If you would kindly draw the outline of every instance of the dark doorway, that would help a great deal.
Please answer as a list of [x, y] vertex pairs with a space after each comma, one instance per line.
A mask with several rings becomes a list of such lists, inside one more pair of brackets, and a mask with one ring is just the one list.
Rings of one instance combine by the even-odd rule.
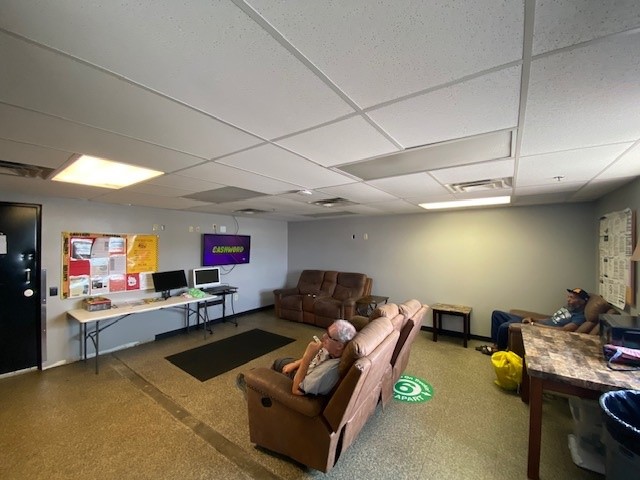
[[8, 203], [0, 202], [0, 374], [21, 370], [36, 366], [42, 368], [41, 339], [41, 297], [45, 293], [41, 291], [41, 261], [40, 257], [41, 217], [41, 205]]

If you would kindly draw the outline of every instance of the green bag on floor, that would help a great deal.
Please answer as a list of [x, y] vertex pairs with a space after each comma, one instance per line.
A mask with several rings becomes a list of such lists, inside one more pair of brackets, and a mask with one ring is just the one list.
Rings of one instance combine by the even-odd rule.
[[507, 390], [517, 390], [522, 381], [523, 359], [515, 353], [508, 351], [498, 351], [491, 356], [491, 361], [494, 367], [497, 378], [494, 382], [499, 386]]

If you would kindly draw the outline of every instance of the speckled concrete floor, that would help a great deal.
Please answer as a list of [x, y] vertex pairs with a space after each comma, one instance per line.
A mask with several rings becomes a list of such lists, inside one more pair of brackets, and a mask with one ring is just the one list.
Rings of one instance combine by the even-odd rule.
[[[356, 441], [328, 474], [306, 469], [286, 459], [254, 447], [249, 441], [246, 406], [234, 383], [237, 373], [255, 366], [269, 365], [275, 357], [299, 355], [317, 328], [277, 319], [270, 310], [240, 317], [238, 328], [230, 324], [216, 325], [206, 342], [215, 341], [256, 327], [300, 340], [224, 374], [202, 383], [165, 360], [165, 356], [204, 344], [201, 330], [134, 347], [101, 357], [101, 373], [95, 376], [92, 362], [80, 362], [40, 372], [32, 372], [0, 379], [0, 479], [218, 479], [273, 478], [292, 479], [324, 477], [334, 479], [526, 479], [528, 409], [516, 395], [501, 390], [493, 384], [494, 374], [488, 357], [477, 352], [473, 340], [465, 350], [460, 339], [441, 336], [436, 344], [425, 331], [417, 337], [406, 373], [426, 380], [434, 389], [433, 399], [419, 405], [394, 401], [384, 411], [379, 407]], [[541, 479], [602, 479], [601, 475], [579, 468], [572, 463], [566, 440], [573, 426], [566, 398], [546, 397], [543, 409], [543, 430]]]

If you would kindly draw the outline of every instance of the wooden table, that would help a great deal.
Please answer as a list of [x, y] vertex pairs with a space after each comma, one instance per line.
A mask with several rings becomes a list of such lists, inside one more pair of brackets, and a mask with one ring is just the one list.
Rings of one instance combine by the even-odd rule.
[[442, 315], [444, 314], [463, 317], [463, 343], [465, 348], [467, 348], [468, 338], [470, 334], [470, 317], [472, 308], [467, 306], [446, 304], [437, 303], [431, 306], [433, 314], [433, 341], [437, 342], [438, 331], [442, 326]]
[[528, 398], [522, 399], [529, 402], [530, 414], [527, 474], [529, 479], [538, 480], [541, 447], [542, 400], [544, 390], [591, 399], [598, 399], [603, 392], [611, 390], [626, 389], [640, 389], [640, 375], [635, 372], [622, 372], [608, 369], [604, 360], [599, 336], [569, 332], [565, 332], [559, 329], [522, 325], [522, 335], [525, 352], [525, 369], [528, 374], [530, 385]]
[[368, 316], [381, 302], [387, 303], [389, 296], [369, 295], [356, 300], [356, 311], [359, 315]]

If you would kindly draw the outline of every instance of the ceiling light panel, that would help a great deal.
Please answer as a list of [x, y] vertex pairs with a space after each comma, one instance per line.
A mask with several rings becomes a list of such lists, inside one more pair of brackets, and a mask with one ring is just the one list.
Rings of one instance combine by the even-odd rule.
[[112, 161], [107, 159], [99, 158], [85, 155], [81, 155], [52, 177], [53, 181], [63, 182], [94, 186], [115, 189], [119, 189], [163, 174], [163, 172]]
[[640, 97], [640, 57], [637, 52], [640, 41], [640, 31], [611, 38], [579, 48], [536, 59], [531, 64], [531, 76], [521, 151], [522, 156], [599, 145], [636, 141], [640, 133], [640, 109], [629, 107], [638, 104]]
[[276, 143], [324, 166], [331, 166], [397, 151], [399, 150], [393, 143], [386, 138], [362, 117], [357, 116], [331, 124], [277, 141]]
[[446, 2], [411, 2], [400, 7], [396, 1], [390, 0], [371, 2], [367, 0], [355, 0], [327, 5], [323, 2], [274, 2], [266, 0], [251, 0], [251, 5], [323, 72], [360, 106], [367, 107], [444, 83], [473, 73], [520, 59], [522, 53], [524, 9], [521, 2], [457, 2], [453, 5]]
[[494, 72], [460, 83], [370, 111], [368, 115], [405, 148], [445, 141], [513, 127], [517, 125], [518, 117], [520, 85], [520, 66], [515, 66]]
[[311, 189], [348, 183], [352, 184], [353, 180], [339, 173], [328, 170], [297, 155], [276, 146], [268, 144], [225, 157], [218, 162], [293, 184], [299, 185]]
[[625, 150], [625, 145], [607, 145], [596, 147], [524, 157], [520, 157], [518, 174], [515, 187], [541, 185], [559, 182], [553, 177], [560, 176], [564, 177], [563, 181], [569, 183], [583, 181], [588, 181], [597, 175], [602, 169], [602, 160], [607, 158], [610, 164]]
[[462, 165], [508, 157], [511, 153], [511, 131], [501, 131], [427, 146], [413, 149], [362, 162], [342, 166], [337, 168], [365, 180], [370, 180]]
[[608, 2], [576, 2], [572, 0], [549, 2], [537, 2], [535, 8], [535, 16], [533, 46], [534, 55], [576, 44], [614, 33], [637, 27], [640, 16], [640, 3], [635, 0], [623, 0], [615, 3], [615, 8]]

